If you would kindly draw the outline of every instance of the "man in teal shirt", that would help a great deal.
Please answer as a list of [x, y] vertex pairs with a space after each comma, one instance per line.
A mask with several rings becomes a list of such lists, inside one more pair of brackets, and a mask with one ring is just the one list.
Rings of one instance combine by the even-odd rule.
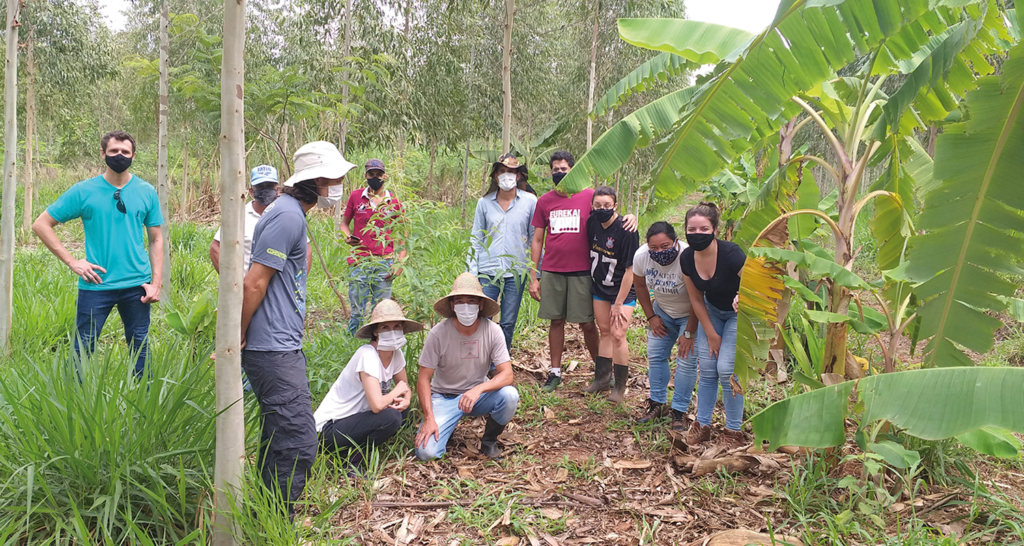
[[[90, 354], [110, 312], [116, 306], [125, 328], [125, 338], [137, 359], [134, 372], [137, 378], [143, 374], [148, 354], [147, 338], [150, 320], [150, 305], [160, 299], [163, 264], [163, 241], [160, 227], [163, 221], [157, 193], [152, 185], [128, 172], [136, 152], [134, 139], [125, 131], [114, 131], [102, 136], [101, 147], [107, 167], [104, 174], [76, 183], [34, 221], [33, 230], [49, 250], [79, 276], [75, 349], [80, 354], [82, 343]], [[54, 231], [56, 224], [82, 218], [85, 236], [85, 259], [76, 259], [64, 246]], [[148, 235], [149, 255], [147, 259], [143, 232]]]

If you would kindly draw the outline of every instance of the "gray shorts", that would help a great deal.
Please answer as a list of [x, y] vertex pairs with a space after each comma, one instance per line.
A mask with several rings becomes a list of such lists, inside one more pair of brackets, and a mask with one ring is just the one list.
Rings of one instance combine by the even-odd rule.
[[549, 320], [565, 320], [572, 323], [588, 323], [594, 321], [593, 301], [590, 290], [592, 280], [589, 275], [566, 275], [553, 272], [541, 271], [541, 295], [540, 306], [538, 314], [539, 318]]

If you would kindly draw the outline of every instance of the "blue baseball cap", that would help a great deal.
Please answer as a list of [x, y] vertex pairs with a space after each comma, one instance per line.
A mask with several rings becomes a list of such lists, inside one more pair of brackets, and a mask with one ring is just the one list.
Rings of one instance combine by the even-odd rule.
[[253, 186], [263, 183], [272, 183], [277, 184], [279, 183], [278, 172], [273, 166], [265, 165], [260, 165], [252, 169], [250, 185]]
[[386, 173], [385, 166], [384, 162], [379, 159], [371, 159], [365, 163], [365, 171], [363, 172], [368, 172], [372, 170], [379, 170]]

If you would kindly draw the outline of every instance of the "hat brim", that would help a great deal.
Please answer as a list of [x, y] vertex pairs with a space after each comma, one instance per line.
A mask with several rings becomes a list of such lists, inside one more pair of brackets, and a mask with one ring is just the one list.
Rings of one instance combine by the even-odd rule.
[[481, 300], [481, 308], [480, 315], [485, 318], [490, 318], [498, 314], [500, 310], [500, 305], [494, 300], [482, 294], [466, 293], [452, 293], [441, 298], [435, 302], [434, 309], [438, 314], [446, 318], [453, 318], [456, 316], [452, 307], [448, 302], [449, 299], [460, 295], [464, 296], [479, 297]]
[[261, 177], [259, 178], [255, 178], [251, 180], [250, 185], [255, 186], [261, 184], [268, 183], [279, 184], [279, 180], [275, 178], [265, 177]]
[[299, 171], [295, 173], [285, 181], [284, 186], [291, 187], [302, 181], [320, 178], [337, 179], [344, 176], [357, 166], [343, 159], [329, 164], [325, 164]]
[[[493, 178], [497, 169], [501, 166], [508, 168], [511, 168], [499, 162], [492, 163], [492, 168], [489, 175], [489, 178]], [[521, 165], [513, 169], [517, 172], [527, 175], [529, 174], [526, 165]]]
[[368, 340], [372, 340], [374, 330], [377, 325], [388, 322], [401, 322], [403, 325], [403, 333], [408, 334], [424, 330], [424, 326], [420, 323], [409, 319], [402, 319], [398, 320], [383, 320], [369, 323], [358, 329], [353, 337], [359, 339]]

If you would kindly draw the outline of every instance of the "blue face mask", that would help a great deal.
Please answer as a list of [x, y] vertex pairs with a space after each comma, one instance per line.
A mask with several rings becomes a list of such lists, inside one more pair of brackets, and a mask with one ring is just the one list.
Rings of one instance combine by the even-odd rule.
[[679, 249], [675, 244], [672, 248], [658, 251], [649, 250], [649, 255], [654, 262], [662, 266], [668, 266], [676, 259], [679, 253]]

